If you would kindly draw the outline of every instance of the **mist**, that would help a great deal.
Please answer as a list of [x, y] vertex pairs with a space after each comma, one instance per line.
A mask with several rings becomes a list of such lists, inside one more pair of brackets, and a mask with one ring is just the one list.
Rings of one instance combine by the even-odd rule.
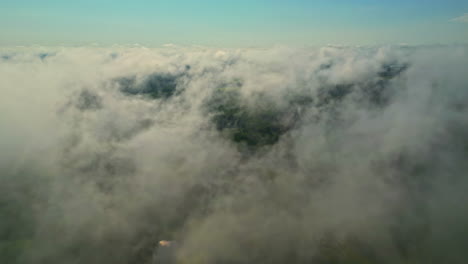
[[468, 176], [468, 46], [412, 46], [299, 48], [279, 47], [264, 49], [226, 49], [169, 46], [162, 48], [148, 48], [140, 46], [114, 46], [110, 47], [25, 47], [1, 48], [0, 56], [0, 263], [124, 263], [153, 264], [160, 240], [177, 241], [174, 263], [193, 264], [230, 263], [466, 263], [468, 242]]

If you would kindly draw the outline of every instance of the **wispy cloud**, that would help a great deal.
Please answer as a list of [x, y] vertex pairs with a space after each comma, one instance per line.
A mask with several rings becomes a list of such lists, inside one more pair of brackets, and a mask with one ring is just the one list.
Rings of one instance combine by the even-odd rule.
[[451, 21], [456, 22], [468, 23], [468, 13], [466, 13], [458, 17], [452, 19]]
[[[466, 72], [468, 48], [464, 46], [398, 47], [365, 47], [329, 46], [318, 48], [280, 46], [262, 49], [214, 48], [184, 46], [149, 48], [136, 44], [125, 46], [101, 46], [0, 48], [0, 263], [67, 263], [74, 262], [94, 264], [159, 263], [162, 258], [167, 263], [323, 263], [329, 260], [339, 262], [384, 263], [407, 258], [419, 263], [428, 263], [436, 256], [439, 263], [468, 263], [468, 239], [465, 235], [468, 213], [462, 201], [467, 200], [468, 112], [468, 76]], [[172, 248], [161, 247], [159, 241], [175, 241]]]

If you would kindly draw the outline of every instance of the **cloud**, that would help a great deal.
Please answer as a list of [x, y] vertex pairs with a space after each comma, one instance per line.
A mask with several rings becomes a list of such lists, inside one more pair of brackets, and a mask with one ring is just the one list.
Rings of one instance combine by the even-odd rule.
[[468, 23], [468, 13], [466, 13], [458, 17], [452, 19], [451, 21], [455, 22]]
[[0, 51], [7, 59], [0, 60], [0, 125], [0, 263], [150, 263], [161, 258], [159, 241], [176, 241], [173, 254], [179, 263], [405, 263], [409, 262], [466, 263], [468, 212], [465, 207], [467, 180], [467, 83], [468, 48], [464, 46], [410, 47], [406, 46], [365, 48], [331, 47], [308, 49], [287, 48], [223, 50], [200, 47], [169, 47], [154, 49], [139, 46], [117, 47], [19, 48]]

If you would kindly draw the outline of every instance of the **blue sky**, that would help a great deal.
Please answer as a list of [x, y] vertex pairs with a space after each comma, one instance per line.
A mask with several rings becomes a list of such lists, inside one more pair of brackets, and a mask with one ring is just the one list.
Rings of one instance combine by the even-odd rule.
[[128, 44], [159, 45], [167, 43], [233, 47], [238, 46], [299, 45], [320, 45], [331, 44], [354, 45], [395, 44], [401, 43], [416, 44], [435, 44], [468, 43], [468, 20], [461, 19], [468, 11], [468, 0], [462, 0], [333, 0], [239, 0], [235, 1], [211, 0], [135, 0], [131, 1], [115, 0], [79, 0], [75, 1], [45, 0], [0, 0], [0, 45], [29, 45], [33, 44], [46, 45], [76, 45], [89, 43], [112, 44]]

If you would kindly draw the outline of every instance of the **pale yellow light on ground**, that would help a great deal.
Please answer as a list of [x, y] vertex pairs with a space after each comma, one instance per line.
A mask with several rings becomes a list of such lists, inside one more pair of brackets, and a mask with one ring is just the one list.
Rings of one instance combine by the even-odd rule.
[[170, 241], [163, 240], [159, 242], [159, 245], [165, 247], [169, 247], [171, 245], [171, 241]]

